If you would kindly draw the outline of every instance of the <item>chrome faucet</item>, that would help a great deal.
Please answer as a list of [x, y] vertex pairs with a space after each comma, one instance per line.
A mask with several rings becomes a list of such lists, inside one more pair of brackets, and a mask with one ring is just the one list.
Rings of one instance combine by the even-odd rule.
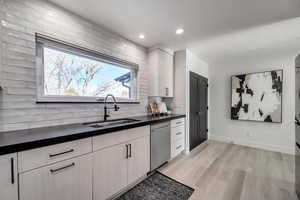
[[[109, 94], [105, 97], [104, 102], [104, 121], [107, 121], [107, 118], [111, 116], [108, 114], [108, 110], [111, 109], [115, 109], [113, 110], [117, 111], [121, 108], [117, 106], [117, 102], [115, 97], [111, 94]], [[107, 101], [110, 96], [112, 98], [114, 102], [114, 106], [112, 107], [107, 107]], [[101, 100], [103, 99], [98, 99]]]

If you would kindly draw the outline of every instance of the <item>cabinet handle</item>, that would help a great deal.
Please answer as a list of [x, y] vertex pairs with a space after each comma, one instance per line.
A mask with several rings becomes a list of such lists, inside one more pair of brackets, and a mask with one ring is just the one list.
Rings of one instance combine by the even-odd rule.
[[165, 88], [166, 90], [166, 96], [169, 96], [169, 88]]
[[130, 151], [129, 155], [130, 159], [132, 157], [131, 144], [129, 144], [129, 153]]
[[181, 124], [183, 122], [176, 122], [176, 124]]
[[180, 146], [176, 147], [176, 149], [180, 149], [182, 146], [183, 145], [178, 145]]
[[50, 172], [53, 173], [60, 171], [64, 169], [69, 168], [75, 166], [75, 165], [74, 161], [73, 163], [66, 166], [55, 169], [50, 169]]
[[15, 182], [14, 168], [14, 158], [11, 158], [11, 183], [14, 184]]
[[181, 135], [182, 133], [183, 132], [180, 132], [176, 133], [176, 135]]
[[126, 146], [126, 159], [130, 158], [129, 157], [129, 153], [128, 144], [124, 145]]
[[296, 145], [299, 149], [300, 148], [300, 144], [297, 142], [296, 141]]
[[69, 153], [74, 152], [74, 149], [70, 149], [70, 150], [59, 153], [55, 154], [49, 154], [50, 159], [51, 158], [54, 157], [65, 154]]

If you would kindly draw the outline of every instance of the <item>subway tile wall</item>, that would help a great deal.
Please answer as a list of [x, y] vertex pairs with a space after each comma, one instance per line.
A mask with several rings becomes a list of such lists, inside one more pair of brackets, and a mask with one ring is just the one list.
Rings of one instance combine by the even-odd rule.
[[36, 79], [35, 34], [36, 32], [47, 35], [113, 56], [139, 64], [138, 87], [138, 93], [140, 104], [122, 104], [120, 109], [117, 113], [112, 113], [112, 118], [142, 115], [146, 113], [147, 100], [148, 94], [147, 49], [123, 38], [117, 34], [111, 32], [61, 8], [44, 0], [0, 0], [0, 38], [1, 42], [0, 51], [0, 83], [4, 89], [0, 93], [0, 132], [40, 127], [100, 120], [103, 118], [103, 105], [99, 104], [36, 104]]

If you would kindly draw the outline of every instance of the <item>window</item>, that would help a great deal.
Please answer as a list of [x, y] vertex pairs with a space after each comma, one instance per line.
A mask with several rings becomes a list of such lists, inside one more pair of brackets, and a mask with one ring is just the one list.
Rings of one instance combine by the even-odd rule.
[[96, 99], [103, 98], [108, 94], [112, 94], [120, 101], [137, 101], [136, 87], [137, 65], [132, 63], [108, 56], [96, 52], [72, 45], [52, 40], [48, 38], [37, 36], [38, 52], [38, 58], [40, 58], [40, 70], [38, 70], [38, 77], [40, 77], [40, 83], [38, 86], [38, 101], [55, 101], [86, 102], [95, 102]]

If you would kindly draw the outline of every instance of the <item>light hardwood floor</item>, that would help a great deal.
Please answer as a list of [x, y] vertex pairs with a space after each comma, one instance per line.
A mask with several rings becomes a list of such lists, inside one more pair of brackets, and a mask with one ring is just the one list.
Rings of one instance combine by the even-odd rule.
[[161, 172], [195, 189], [195, 191], [190, 199], [193, 200], [298, 200], [294, 191], [294, 157], [290, 155], [231, 144], [214, 141], [208, 141], [197, 148], [187, 155], [181, 155], [177, 158], [160, 169]]

